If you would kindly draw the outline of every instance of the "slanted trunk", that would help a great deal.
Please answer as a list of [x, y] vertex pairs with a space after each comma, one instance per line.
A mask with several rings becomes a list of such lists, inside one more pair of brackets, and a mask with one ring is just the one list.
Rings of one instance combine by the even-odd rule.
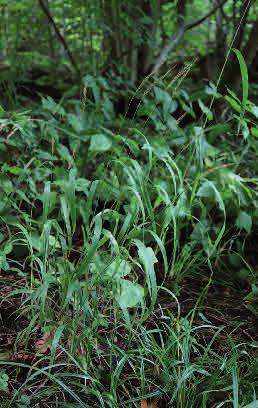
[[77, 74], [80, 76], [80, 70], [73, 56], [72, 52], [71, 52], [65, 39], [60, 31], [47, 6], [44, 0], [38, 0], [40, 6], [42, 10], [46, 16], [55, 33], [56, 36], [62, 45], [67, 54], [68, 57]]

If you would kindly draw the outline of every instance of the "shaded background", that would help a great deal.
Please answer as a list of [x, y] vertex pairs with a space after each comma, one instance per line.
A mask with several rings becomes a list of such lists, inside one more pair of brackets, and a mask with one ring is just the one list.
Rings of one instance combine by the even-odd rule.
[[[121, 104], [121, 94], [128, 96], [128, 91], [134, 89], [153, 71], [160, 76], [172, 68], [177, 73], [190, 63], [191, 67], [188, 74], [188, 79], [216, 81], [225, 61], [226, 56], [231, 44], [242, 51], [249, 69], [250, 80], [254, 82], [257, 78], [258, 56], [258, 5], [256, 1], [223, 0], [184, 0], [172, 1], [160, 0], [140, 1], [116, 0], [30, 0], [16, 1], [0, 0], [1, 17], [0, 38], [1, 43], [0, 65], [1, 101], [5, 106], [12, 103], [14, 97], [35, 96], [40, 92], [49, 94], [55, 98], [60, 98], [64, 91], [71, 91], [72, 85], [79, 84], [86, 75], [103, 76], [110, 79], [114, 89], [120, 89], [119, 99]], [[240, 74], [237, 63], [230, 55], [226, 69], [221, 82], [234, 87], [240, 84]], [[253, 92], [257, 89], [254, 85]]]

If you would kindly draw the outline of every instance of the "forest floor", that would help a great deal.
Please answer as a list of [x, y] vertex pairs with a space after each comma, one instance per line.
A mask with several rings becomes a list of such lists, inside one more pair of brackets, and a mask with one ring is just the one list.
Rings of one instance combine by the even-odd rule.
[[[168, 112], [168, 104], [180, 104], [193, 115], [190, 97], [180, 93], [175, 102], [164, 88], [157, 88], [143, 103], [138, 116], [130, 119], [112, 116], [111, 101], [99, 105], [92, 103], [83, 111], [80, 101], [68, 98], [60, 104], [47, 96], [28, 110], [2, 111], [0, 145], [1, 166], [0, 293], [0, 390], [1, 408], [54, 407], [72, 408], [79, 407], [136, 408], [150, 406], [158, 408], [258, 408], [258, 338], [256, 233], [257, 227], [257, 177], [253, 176], [257, 151], [257, 138], [250, 133], [249, 139], [239, 133], [239, 117], [232, 115], [222, 123], [212, 123], [204, 127], [203, 114], [210, 122], [214, 119], [205, 103], [199, 103], [203, 110], [201, 119], [179, 125]], [[246, 126], [254, 126], [254, 119], [247, 119]]]

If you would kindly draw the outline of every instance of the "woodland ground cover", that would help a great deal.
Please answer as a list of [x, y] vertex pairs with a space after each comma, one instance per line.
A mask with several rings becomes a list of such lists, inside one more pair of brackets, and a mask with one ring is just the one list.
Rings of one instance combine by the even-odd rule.
[[[258, 111], [255, 34], [257, 29], [257, 5], [236, 0], [207, 3], [204, 11], [202, 2], [134, 2], [113, 1], [109, 3], [75, 0], [36, 2], [28, 1], [10, 3], [0, 0], [3, 18], [0, 34], [4, 46], [0, 56], [0, 306], [0, 406], [21, 408], [76, 407], [206, 408], [211, 407], [258, 408], [258, 318], [257, 309], [258, 279], [257, 245], [258, 207], [257, 191]], [[203, 81], [201, 70], [192, 54], [197, 48], [215, 74]], [[180, 40], [183, 44], [182, 49], [173, 50]], [[200, 31], [189, 34], [195, 26]]]
[[[136, 406], [148, 399], [159, 406], [191, 407], [196, 406], [214, 406], [255, 407], [257, 384], [257, 278], [255, 248], [255, 227], [257, 220], [257, 177], [252, 176], [257, 148], [256, 129], [257, 107], [247, 99], [242, 102], [232, 91], [226, 98], [233, 110], [222, 123], [208, 125], [214, 116], [208, 102], [212, 96], [216, 99], [223, 98], [212, 84], [190, 94], [180, 88], [159, 82], [151, 86], [147, 94], [143, 92], [142, 101], [132, 119], [114, 115], [108, 82], [88, 76], [83, 79], [94, 96], [90, 102], [65, 97], [59, 104], [49, 97], [44, 97], [28, 111], [21, 109], [14, 112], [1, 110], [1, 155], [6, 159], [1, 168], [1, 334], [2, 338], [1, 371], [2, 406], [63, 406], [67, 407], [84, 406]], [[200, 120], [182, 128], [171, 114], [180, 104], [191, 116], [195, 97], [203, 113]], [[238, 54], [243, 72], [245, 63]]]

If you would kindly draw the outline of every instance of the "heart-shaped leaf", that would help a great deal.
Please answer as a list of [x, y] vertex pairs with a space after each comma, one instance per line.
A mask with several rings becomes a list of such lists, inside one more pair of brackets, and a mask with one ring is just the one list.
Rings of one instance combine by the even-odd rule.
[[117, 297], [117, 301], [122, 309], [124, 308], [135, 307], [141, 303], [143, 302], [144, 296], [144, 288], [140, 285], [124, 279], [121, 279], [120, 295], [118, 296]]

